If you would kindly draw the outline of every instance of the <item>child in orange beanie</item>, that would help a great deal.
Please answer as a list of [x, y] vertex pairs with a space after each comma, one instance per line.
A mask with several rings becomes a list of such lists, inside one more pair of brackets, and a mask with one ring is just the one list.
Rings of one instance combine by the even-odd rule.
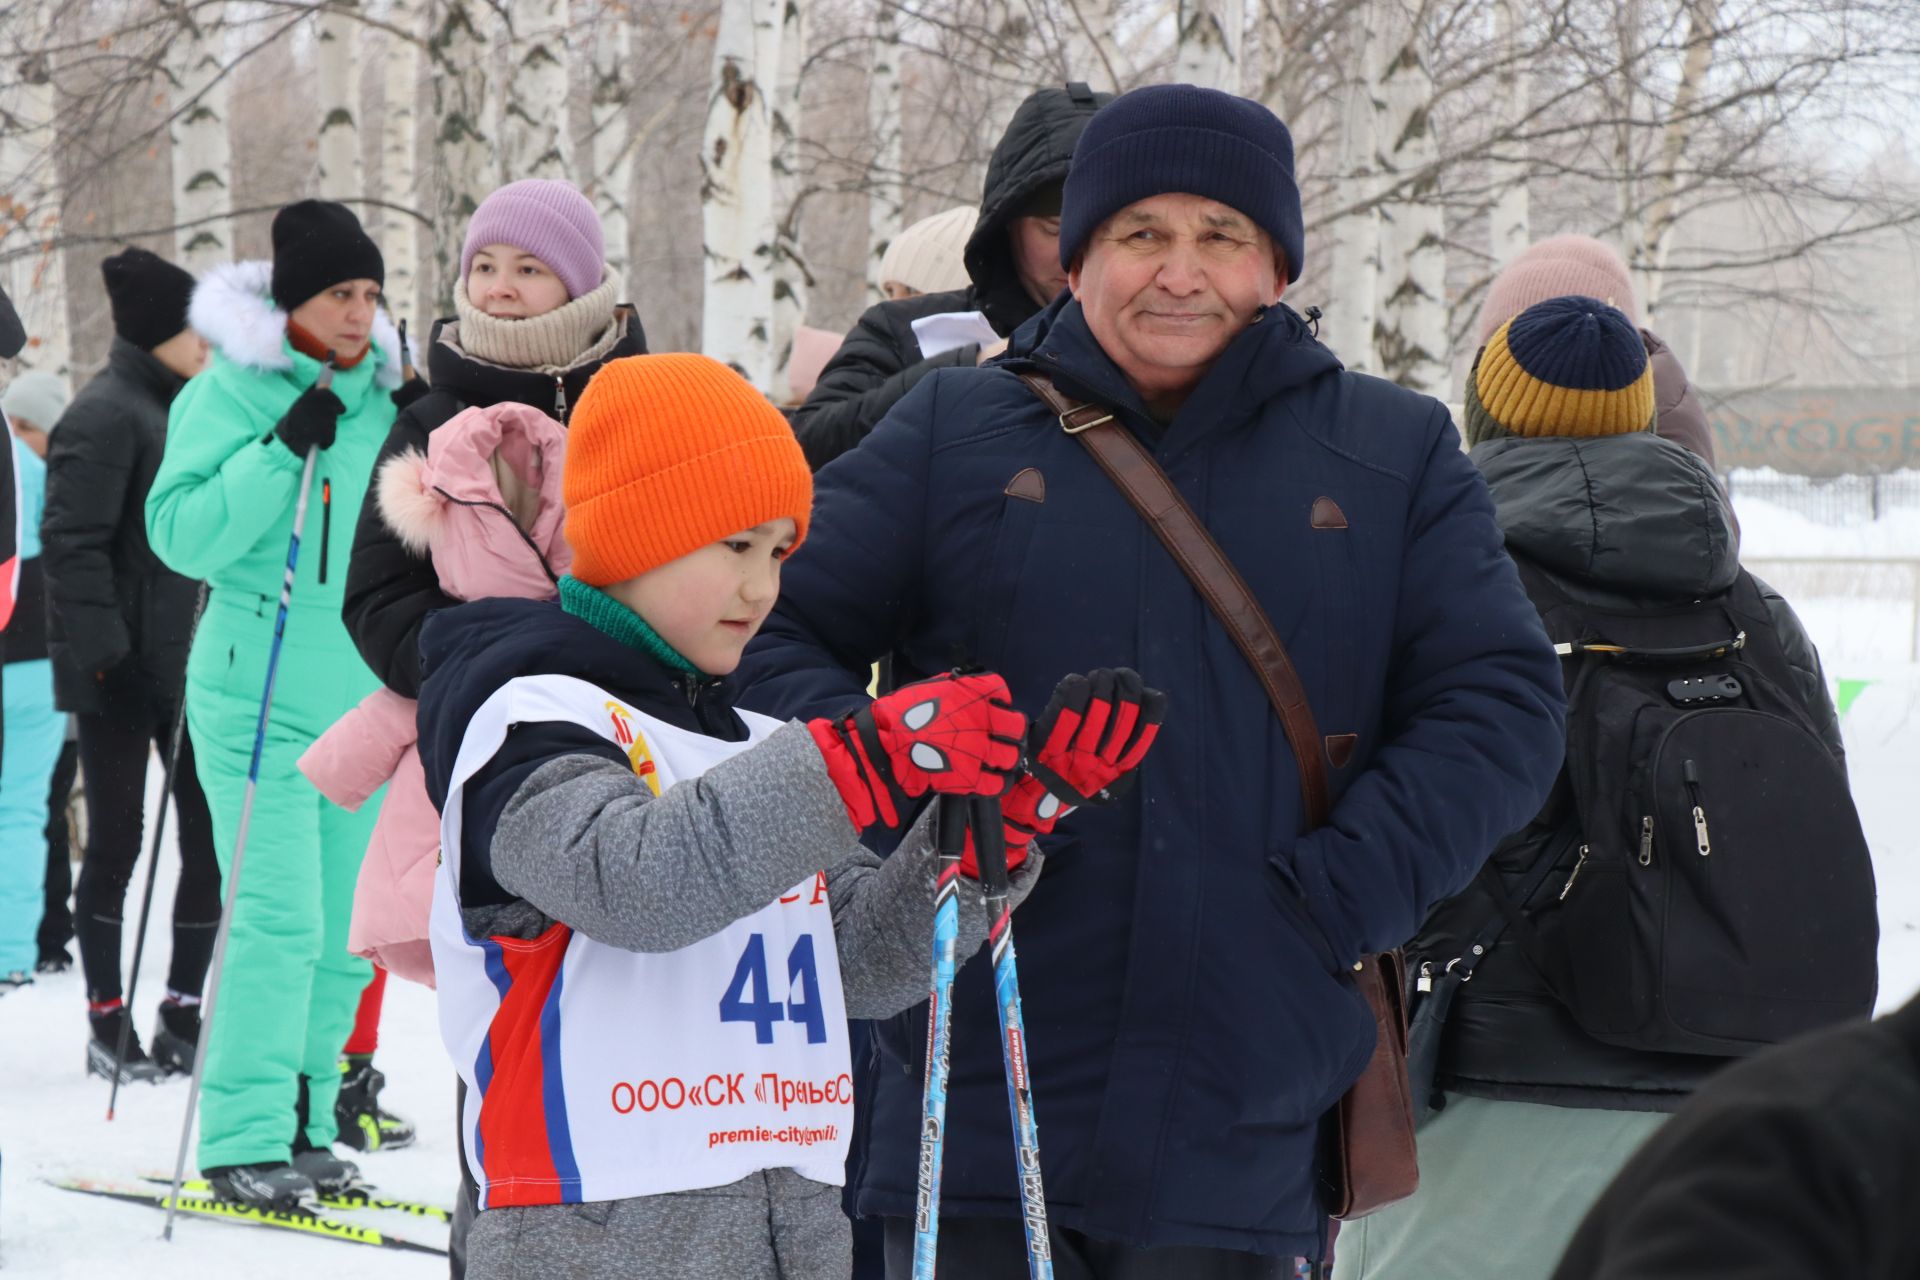
[[[846, 1020], [896, 1014], [926, 995], [935, 856], [922, 821], [884, 863], [858, 843], [865, 827], [903, 824], [921, 796], [1007, 794], [1008, 814], [1045, 831], [1062, 807], [1021, 767], [1024, 724], [997, 675], [952, 676], [906, 687], [843, 719], [785, 725], [729, 706], [723, 682], [776, 600], [780, 565], [806, 538], [812, 478], [783, 416], [729, 368], [700, 355], [650, 355], [612, 361], [591, 381], [573, 414], [563, 481], [573, 565], [556, 605], [502, 598], [433, 615], [422, 635], [421, 759], [444, 825], [431, 931], [444, 1038], [467, 1088], [461, 1130], [480, 1209], [467, 1241], [468, 1276], [838, 1277], [850, 1272], [850, 1237], [838, 1198], [852, 1115]], [[1144, 715], [1129, 764], [1113, 751], [1043, 751], [1077, 796], [1092, 796], [1136, 765], [1154, 730]], [[977, 887], [961, 892], [961, 955], [979, 949], [988, 925]], [[1029, 856], [1012, 879], [1016, 902], [1033, 885], [1041, 859]]]

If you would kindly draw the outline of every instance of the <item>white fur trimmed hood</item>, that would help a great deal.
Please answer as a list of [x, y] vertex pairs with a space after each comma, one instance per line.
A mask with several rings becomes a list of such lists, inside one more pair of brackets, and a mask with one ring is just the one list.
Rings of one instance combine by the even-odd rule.
[[[213, 267], [196, 286], [190, 303], [189, 324], [229, 360], [245, 367], [267, 371], [285, 371], [293, 365], [283, 346], [288, 316], [270, 300], [272, 265], [270, 261], [250, 261]], [[375, 314], [371, 338], [384, 357], [375, 373], [375, 385], [390, 391], [400, 385], [402, 364], [399, 334], [384, 308]]]

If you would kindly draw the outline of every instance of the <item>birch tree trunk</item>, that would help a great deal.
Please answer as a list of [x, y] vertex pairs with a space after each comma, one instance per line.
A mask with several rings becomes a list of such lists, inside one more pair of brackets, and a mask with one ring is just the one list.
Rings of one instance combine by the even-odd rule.
[[[1512, 261], [1531, 241], [1527, 146], [1520, 140], [1508, 140], [1498, 145], [1489, 160], [1489, 176], [1494, 198], [1489, 213], [1489, 254], [1495, 270]], [[1521, 128], [1531, 109], [1529, 73], [1519, 59], [1518, 33], [1521, 29], [1517, 0], [1496, 0], [1494, 12], [1496, 52], [1505, 62], [1496, 79], [1496, 113], [1513, 127]]]
[[472, 0], [440, 0], [440, 19], [429, 46], [435, 64], [431, 80], [434, 118], [437, 122], [436, 145], [438, 204], [433, 235], [437, 250], [437, 276], [432, 295], [436, 313], [449, 308], [459, 280], [459, 257], [467, 221], [490, 188], [494, 165], [491, 142], [485, 130], [490, 50]]
[[983, 10], [987, 47], [985, 74], [989, 105], [981, 120], [981, 143], [989, 150], [998, 144], [1020, 103], [1038, 86], [1030, 83], [1031, 75], [1028, 54], [1032, 31], [1025, 7], [1010, 0], [987, 0]]
[[868, 222], [868, 249], [867, 272], [870, 303], [883, 300], [879, 270], [884, 253], [903, 229], [905, 200], [902, 178], [901, 84], [900, 67], [902, 53], [895, 10], [883, 4], [875, 15], [873, 32], [869, 40], [869, 71], [867, 112], [869, 132], [875, 143], [875, 153], [867, 178]]
[[1613, 131], [1613, 167], [1616, 178], [1616, 217], [1622, 244], [1626, 245], [1630, 267], [1632, 256], [1643, 240], [1639, 175], [1635, 152], [1634, 120], [1638, 119], [1639, 96], [1636, 85], [1644, 67], [1641, 56], [1641, 0], [1621, 0], [1616, 21], [1619, 75], [1609, 78], [1609, 99], [1614, 82], [1620, 87], [1620, 99], [1608, 102], [1615, 120]]
[[170, 87], [170, 100], [176, 260], [196, 276], [232, 259], [232, 157], [228, 121], [230, 81], [225, 75], [227, 55], [227, 4], [218, 1], [178, 11], [182, 27], [169, 44], [164, 64]]
[[358, 119], [360, 96], [360, 73], [357, 42], [359, 22], [355, 13], [356, 0], [332, 0], [317, 14], [317, 86], [321, 119], [318, 136], [318, 192], [323, 198], [335, 200], [355, 199], [364, 194]]
[[513, 24], [510, 49], [511, 75], [501, 114], [501, 151], [506, 182], [527, 178], [572, 179], [567, 104], [569, 77], [565, 35], [567, 8], [565, 0], [518, 0], [511, 8]]
[[591, 194], [602, 223], [609, 270], [625, 279], [629, 266], [631, 231], [627, 209], [633, 186], [634, 128], [627, 76], [632, 57], [632, 18], [625, 5], [608, 5], [595, 27], [591, 119], [593, 141], [590, 162]]
[[[416, 126], [421, 47], [412, 40], [389, 32], [383, 55], [384, 107], [380, 125], [381, 198], [388, 205], [411, 211], [420, 210]], [[418, 316], [420, 219], [389, 206], [379, 212], [380, 242], [386, 266], [386, 293], [399, 318], [413, 319]], [[387, 21], [396, 30], [414, 38], [420, 34], [421, 20], [412, 0], [388, 0]]]
[[801, 190], [799, 142], [802, 78], [806, 53], [803, 0], [782, 0], [778, 66], [771, 111], [773, 214], [776, 224], [772, 288], [772, 346], [771, 393], [776, 402], [784, 404], [792, 399], [785, 374], [796, 331], [805, 318], [811, 276], [804, 259], [800, 239]]
[[772, 124], [767, 92], [759, 77], [762, 71], [777, 69], [782, 0], [721, 0], [708, 111], [701, 152], [705, 283], [701, 350], [735, 368], [758, 388], [770, 388], [772, 365], [772, 262], [776, 232], [772, 196]]
[[1659, 161], [1654, 177], [1653, 194], [1638, 241], [1632, 244], [1630, 262], [1640, 294], [1642, 316], [1650, 322], [1660, 304], [1666, 267], [1679, 214], [1677, 196], [1681, 163], [1697, 122], [1691, 118], [1712, 62], [1718, 36], [1722, 0], [1687, 0], [1688, 30], [1679, 83], [1662, 132]]
[[1330, 277], [1325, 314], [1326, 343], [1350, 370], [1372, 372], [1380, 368], [1375, 348], [1380, 272], [1380, 217], [1373, 202], [1378, 190], [1378, 112], [1374, 96], [1381, 62], [1379, 0], [1362, 0], [1350, 31], [1349, 73], [1341, 98], [1334, 205], [1352, 211], [1333, 220]]
[[1065, 80], [1085, 82], [1097, 92], [1117, 92], [1121, 81], [1118, 45], [1115, 36], [1115, 0], [1064, 0], [1066, 11], [1060, 20], [1066, 61]]
[[1379, 129], [1381, 185], [1394, 193], [1381, 202], [1381, 299], [1377, 343], [1381, 374], [1405, 386], [1444, 399], [1450, 374], [1445, 281], [1444, 211], [1438, 197], [1437, 146], [1429, 125], [1433, 83], [1425, 61], [1417, 4], [1410, 0], [1391, 0], [1383, 12], [1391, 23], [1378, 99], [1382, 117]]
[[5, 284], [27, 334], [27, 344], [18, 357], [21, 368], [48, 371], [67, 378], [70, 370], [70, 337], [61, 235], [63, 192], [56, 149], [55, 94], [48, 54], [53, 18], [52, 4], [41, 1], [14, 9], [12, 35], [23, 55], [9, 71], [16, 78], [0, 104], [0, 252], [22, 254], [8, 262]]
[[1180, 0], [1178, 15], [1178, 42], [1176, 54], [1176, 80], [1237, 93], [1241, 91], [1241, 57], [1245, 28], [1244, 0]]

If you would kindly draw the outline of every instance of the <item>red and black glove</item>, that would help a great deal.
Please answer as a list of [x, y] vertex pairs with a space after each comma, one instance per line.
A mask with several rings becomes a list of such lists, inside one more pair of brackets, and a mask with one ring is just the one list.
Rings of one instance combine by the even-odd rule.
[[906, 801], [933, 792], [950, 795], [1001, 795], [1020, 761], [1026, 718], [1012, 707], [1008, 688], [1000, 676], [983, 673], [940, 677], [908, 685], [878, 699], [851, 716], [838, 720], [813, 720], [808, 725], [856, 828], [864, 830], [877, 823], [898, 828], [909, 808]]
[[[1079, 805], [1110, 803], [1133, 783], [1136, 770], [1154, 742], [1165, 714], [1166, 696], [1145, 686], [1138, 673], [1122, 667], [1069, 676], [1060, 681], [1045, 711], [1030, 726], [1027, 768], [1013, 782], [1000, 804], [1010, 873], [1026, 860], [1034, 836], [1052, 833], [1060, 818]], [[970, 833], [960, 869], [971, 878], [979, 875]]]

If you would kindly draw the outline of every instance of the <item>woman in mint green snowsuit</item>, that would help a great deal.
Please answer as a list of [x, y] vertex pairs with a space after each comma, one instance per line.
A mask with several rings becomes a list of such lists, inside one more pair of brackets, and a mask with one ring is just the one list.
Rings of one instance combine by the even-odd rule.
[[[371, 968], [345, 947], [353, 889], [379, 806], [377, 799], [351, 814], [328, 803], [297, 770], [296, 759], [323, 731], [378, 685], [344, 629], [340, 610], [350, 542], [378, 451], [397, 413], [391, 392], [400, 382], [399, 344], [390, 322], [379, 313], [364, 358], [334, 374], [331, 390], [346, 407], [315, 470], [235, 909], [207, 1046], [198, 1155], [200, 1169], [289, 1163], [300, 1076], [309, 1082], [306, 1140], [324, 1152], [335, 1135], [336, 1063]], [[304, 459], [274, 431], [296, 399], [315, 383], [323, 365], [289, 341], [286, 315], [269, 297], [274, 264], [254, 262], [215, 269], [195, 291], [191, 324], [214, 345], [212, 363], [173, 401], [164, 458], [146, 504], [146, 526], [154, 550], [172, 569], [212, 587], [187, 668], [186, 709], [200, 780], [209, 800], [223, 877], [231, 864]]]

